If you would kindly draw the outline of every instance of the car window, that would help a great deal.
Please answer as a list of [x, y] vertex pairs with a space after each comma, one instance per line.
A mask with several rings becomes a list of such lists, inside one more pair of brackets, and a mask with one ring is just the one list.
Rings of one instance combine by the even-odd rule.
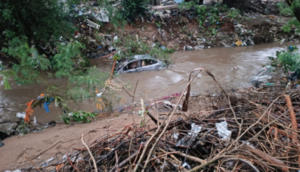
[[157, 61], [152, 59], [144, 59], [146, 60], [142, 60], [142, 66], [147, 66], [152, 65], [157, 63]]
[[138, 68], [140, 66], [140, 62], [138, 61], [134, 61], [129, 63], [124, 67], [123, 71], [124, 69], [124, 71]]

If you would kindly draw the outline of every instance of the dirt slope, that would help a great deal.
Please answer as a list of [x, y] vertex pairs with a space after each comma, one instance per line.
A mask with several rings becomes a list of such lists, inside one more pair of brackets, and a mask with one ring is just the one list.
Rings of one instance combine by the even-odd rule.
[[68, 152], [74, 151], [73, 148], [82, 148], [81, 135], [84, 134], [84, 139], [87, 144], [89, 144], [105, 135], [117, 132], [123, 129], [127, 125], [140, 122], [140, 117], [137, 115], [122, 115], [119, 117], [109, 118], [87, 124], [81, 124], [69, 125], [61, 124], [56, 126], [52, 128], [47, 129], [41, 132], [28, 134], [23, 136], [17, 136], [8, 138], [3, 140], [4, 146], [0, 148], [0, 171], [8, 170], [12, 170], [19, 169], [32, 166], [32, 164], [26, 159], [31, 159], [36, 166], [48, 159], [53, 157], [55, 160], [63, 158], [61, 157]]

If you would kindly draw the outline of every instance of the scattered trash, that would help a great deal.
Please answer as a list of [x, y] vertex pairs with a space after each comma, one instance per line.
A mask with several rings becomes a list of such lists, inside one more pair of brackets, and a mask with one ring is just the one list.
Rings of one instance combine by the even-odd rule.
[[269, 82], [264, 85], [269, 86], [274, 86], [276, 84], [274, 83], [269, 83]]
[[0, 142], [0, 147], [4, 146], [4, 143], [2, 142]]
[[100, 25], [97, 24], [87, 19], [84, 21], [88, 23], [86, 24], [91, 27], [96, 29], [100, 29]]
[[26, 113], [24, 112], [19, 112], [15, 115], [19, 118], [20, 118], [24, 119], [26, 115]]
[[241, 46], [242, 44], [243, 43], [239, 40], [236, 40], [235, 45], [237, 46]]
[[263, 68], [253, 77], [252, 78], [251, 82], [254, 83], [254, 84], [267, 82], [267, 80], [272, 78], [271, 74], [273, 71], [273, 67], [269, 66], [266, 66]]
[[105, 9], [100, 9], [98, 13], [96, 14], [97, 13], [93, 13], [94, 18], [99, 21], [104, 22], [109, 22], [109, 18], [107, 14], [110, 13]]
[[[166, 106], [170, 108], [174, 108], [177, 106], [169, 101], [163, 101], [164, 106]], [[179, 104], [178, 109], [181, 109], [183, 107], [180, 105]]]
[[174, 139], [177, 140], [179, 135], [179, 133], [174, 133], [173, 136]]
[[228, 142], [229, 142], [231, 137], [232, 132], [229, 130], [228, 131], [227, 122], [225, 121], [218, 123], [215, 124], [218, 131], [218, 135], [223, 138], [221, 139], [225, 141]]
[[191, 168], [189, 164], [185, 162], [185, 163], [181, 166], [190, 170]]
[[282, 39], [280, 43], [281, 46], [285, 41], [285, 39]]
[[43, 108], [47, 111], [45, 112], [49, 113], [50, 111], [48, 107], [51, 103], [52, 102], [54, 101], [54, 98], [50, 97], [52, 98], [48, 99], [50, 100], [46, 102], [45, 100]]
[[202, 127], [197, 125], [194, 123], [191, 124], [191, 129], [188, 134], [192, 136], [193, 138], [196, 137], [197, 137], [198, 133], [201, 131]]
[[36, 116], [34, 116], [34, 120], [33, 125], [36, 126], [37, 126], [37, 121]]
[[189, 50], [193, 50], [193, 47], [191, 46], [186, 46], [186, 49]]

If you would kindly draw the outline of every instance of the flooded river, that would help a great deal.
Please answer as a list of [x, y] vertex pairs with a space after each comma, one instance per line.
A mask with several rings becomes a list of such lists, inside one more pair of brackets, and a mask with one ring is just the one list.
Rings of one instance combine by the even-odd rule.
[[[256, 74], [259, 69], [268, 61], [268, 56], [275, 56], [276, 51], [285, 49], [286, 44], [281, 46], [277, 43], [273, 43], [271, 44], [244, 47], [222, 48], [207, 49], [196, 51], [181, 51], [175, 52], [172, 56], [172, 65], [167, 69], [156, 71], [151, 71], [136, 73], [131, 73], [119, 75], [118, 78], [122, 81], [128, 83], [134, 87], [137, 81], [139, 82], [136, 92], [136, 97], [135, 101], [139, 101], [141, 97], [145, 100], [153, 98], [159, 98], [174, 93], [182, 92], [188, 80], [189, 73], [195, 68], [206, 68], [214, 75], [221, 84], [231, 87], [251, 87], [251, 77]], [[13, 85], [13, 90], [1, 90], [1, 102], [2, 108], [0, 116], [0, 122], [7, 121], [14, 121], [17, 112], [21, 112], [25, 110], [26, 106], [22, 106], [31, 100], [36, 98], [39, 94], [43, 93], [47, 87], [46, 85], [32, 84], [34, 85], [22, 86]], [[214, 84], [211, 78], [204, 73], [201, 73], [194, 81], [192, 85], [192, 92], [200, 93], [213, 88]], [[36, 108], [34, 114], [40, 122], [47, 122], [56, 118], [60, 115], [61, 111], [56, 109], [51, 104], [50, 109], [50, 113], [46, 113], [43, 108]], [[109, 72], [111, 70], [112, 62], [104, 62], [98, 59], [94, 59], [90, 62], [102, 70]], [[86, 110], [96, 110], [95, 104], [91, 102], [85, 102], [77, 106]], [[129, 103], [133, 100], [125, 95], [127, 94], [123, 94], [125, 103]], [[59, 81], [53, 80], [54, 83]], [[129, 90], [132, 94], [133, 90]]]

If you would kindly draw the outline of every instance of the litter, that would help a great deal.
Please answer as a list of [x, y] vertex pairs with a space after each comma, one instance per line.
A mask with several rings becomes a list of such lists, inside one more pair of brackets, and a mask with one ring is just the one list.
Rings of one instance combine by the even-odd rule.
[[109, 22], [109, 18], [107, 14], [110, 13], [105, 9], [100, 9], [100, 10], [97, 14], [93, 14], [94, 18], [99, 21], [104, 22]]
[[182, 166], [183, 167], [185, 167], [183, 168], [188, 167], [186, 168], [190, 170], [191, 168], [189, 164], [185, 162]]
[[54, 101], [54, 97], [53, 99], [52, 97], [48, 99], [50, 100], [46, 102], [44, 102], [44, 106], [43, 107], [46, 111], [48, 114], [50, 111], [48, 107], [50, 104], [50, 103]]
[[266, 66], [263, 68], [253, 77], [252, 78], [251, 82], [254, 83], [268, 82], [267, 81], [267, 80], [272, 78], [271, 74], [273, 70], [273, 67], [269, 66]]
[[179, 135], [179, 133], [174, 133], [173, 136], [173, 138], [177, 140]]
[[201, 131], [202, 127], [198, 125], [197, 125], [194, 123], [191, 124], [191, 129], [188, 134], [189, 135], [191, 135], [193, 137], [197, 137], [198, 133]]
[[37, 126], [35, 125], [37, 125], [37, 121], [36, 116], [34, 116], [34, 120], [33, 125]]
[[99, 27], [101, 26], [87, 19], [84, 21], [87, 22], [87, 25], [93, 28], [97, 29], [101, 28]]
[[237, 46], [241, 46], [242, 44], [243, 43], [239, 40], [237, 40], [234, 44]]
[[218, 131], [218, 135], [223, 138], [221, 139], [227, 142], [229, 142], [231, 137], [232, 131], [228, 130], [227, 123], [226, 121], [222, 121], [224, 122], [217, 123], [215, 124]]
[[15, 115], [19, 118], [23, 118], [24, 119], [26, 115], [26, 113], [24, 112], [19, 112]]

